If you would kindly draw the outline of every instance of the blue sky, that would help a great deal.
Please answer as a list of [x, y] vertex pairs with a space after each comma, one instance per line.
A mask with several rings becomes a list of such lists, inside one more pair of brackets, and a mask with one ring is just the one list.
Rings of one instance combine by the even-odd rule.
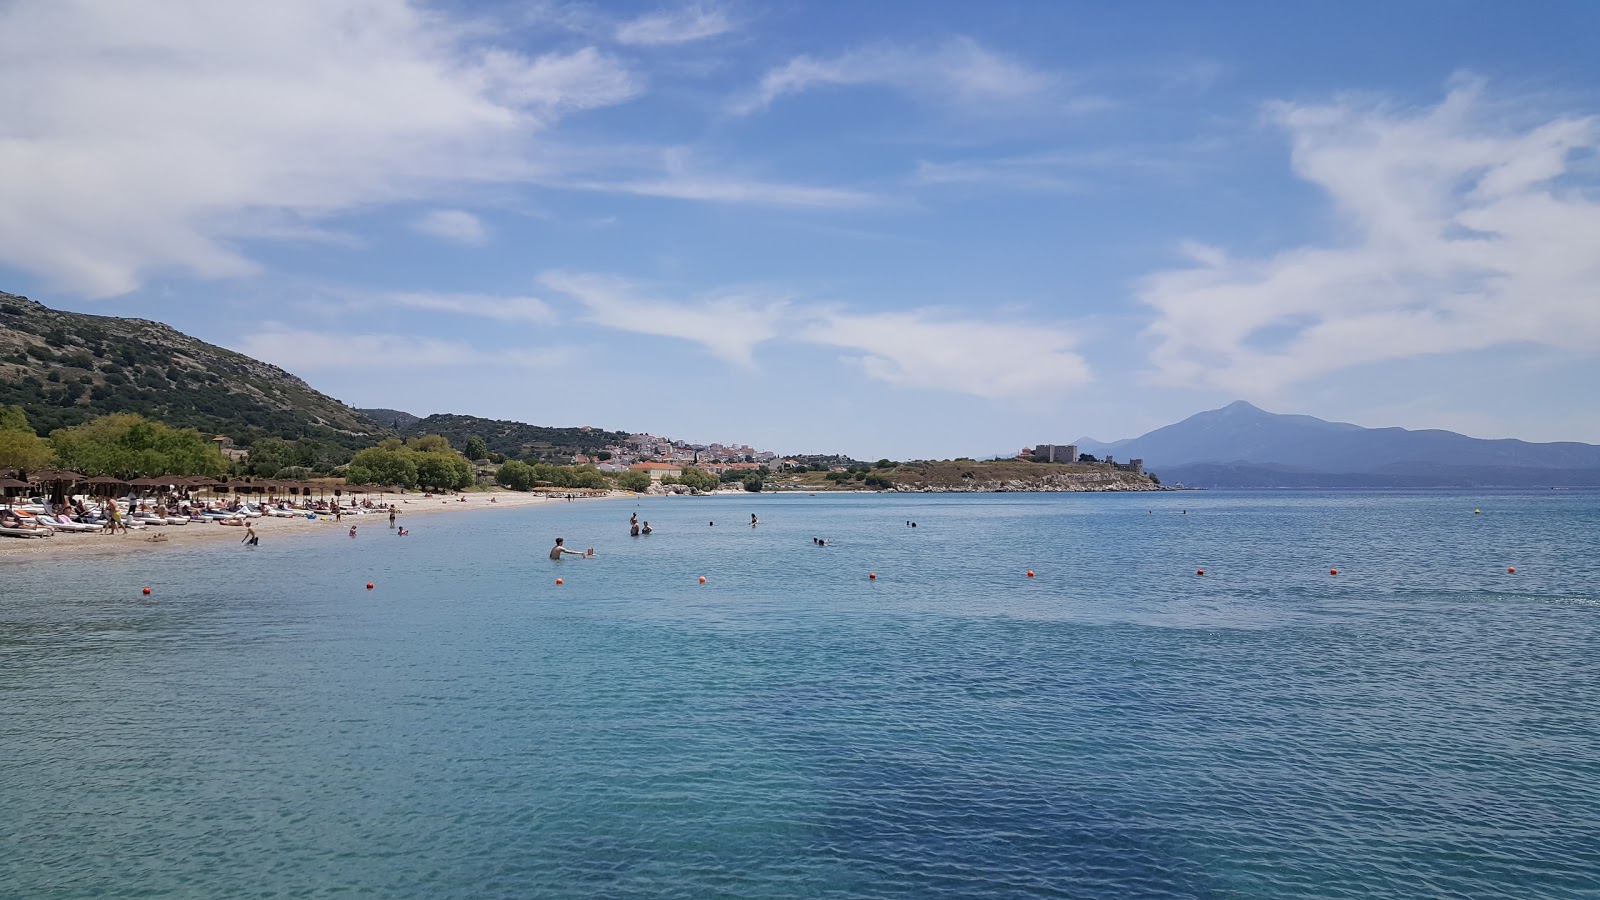
[[1484, 437], [1600, 441], [1600, 53], [1600, 3], [1558, 3], [418, 3], [399, 0], [285, 0], [267, 5], [107, 0], [14, 0], [0, 4], [0, 287], [64, 309], [149, 318], [278, 364], [349, 404], [633, 430], [791, 451], [902, 458], [994, 454], [1037, 442], [1124, 438], [1234, 400], [1373, 426], [1442, 427]]

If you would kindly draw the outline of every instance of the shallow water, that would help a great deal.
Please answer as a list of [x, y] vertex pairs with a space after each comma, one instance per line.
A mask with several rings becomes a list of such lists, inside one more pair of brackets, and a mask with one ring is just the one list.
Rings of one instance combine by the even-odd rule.
[[[377, 517], [352, 541], [341, 528], [244, 547], [177, 548], [117, 559], [7, 562], [0, 606], [0, 896], [767, 897], [1600, 897], [1600, 493], [1208, 493], [1154, 495], [799, 496], [596, 502], [409, 519], [410, 537], [396, 538]], [[544, 558], [555, 535], [600, 553], [594, 560]], [[636, 509], [657, 533], [629, 539], [626, 518]]]

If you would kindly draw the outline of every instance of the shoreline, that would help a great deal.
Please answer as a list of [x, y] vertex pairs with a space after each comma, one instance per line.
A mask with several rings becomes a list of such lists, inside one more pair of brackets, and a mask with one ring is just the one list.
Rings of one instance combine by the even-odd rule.
[[[0, 561], [47, 558], [54, 556], [111, 556], [141, 552], [153, 553], [242, 539], [246, 528], [208, 522], [183, 525], [149, 526], [142, 530], [113, 535], [97, 532], [75, 533], [59, 532], [47, 537], [0, 537]], [[446, 498], [415, 495], [386, 495], [398, 509], [397, 526], [404, 526], [408, 515], [456, 514], [472, 511], [513, 509], [567, 502], [565, 498], [540, 493], [508, 491], [471, 492]], [[264, 516], [247, 520], [262, 540], [310, 533], [320, 528], [377, 527], [387, 532], [387, 506], [356, 514], [345, 513], [338, 523], [329, 515], [308, 519], [304, 513], [293, 517]], [[643, 496], [624, 491], [584, 496], [571, 502], [623, 499]]]

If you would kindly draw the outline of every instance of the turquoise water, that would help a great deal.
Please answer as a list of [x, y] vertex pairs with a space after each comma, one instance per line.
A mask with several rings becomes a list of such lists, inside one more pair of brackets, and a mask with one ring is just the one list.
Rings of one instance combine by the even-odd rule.
[[[398, 539], [377, 519], [353, 542], [334, 526], [300, 537], [268, 536], [256, 552], [230, 545], [94, 559], [6, 562], [0, 602], [0, 896], [13, 897], [1219, 897], [1600, 897], [1600, 494], [1210, 493], [1147, 495], [801, 496], [593, 502], [433, 517], [407, 513], [412, 535]], [[552, 563], [545, 555], [556, 534], [600, 556]], [[644, 539], [625, 536], [635, 509], [658, 530]]]

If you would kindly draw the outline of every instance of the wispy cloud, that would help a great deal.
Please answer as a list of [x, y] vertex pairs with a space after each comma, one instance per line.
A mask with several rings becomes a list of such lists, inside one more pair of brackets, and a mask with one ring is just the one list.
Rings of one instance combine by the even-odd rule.
[[615, 38], [621, 44], [650, 46], [688, 43], [721, 35], [733, 30], [734, 24], [723, 8], [700, 4], [687, 6], [681, 9], [645, 15], [620, 24], [616, 29]]
[[763, 111], [783, 97], [825, 87], [875, 85], [954, 105], [970, 111], [997, 112], [1044, 106], [1069, 106], [1074, 102], [1058, 96], [1062, 86], [1058, 77], [1004, 57], [967, 38], [956, 38], [938, 45], [913, 47], [885, 44], [872, 45], [830, 58], [799, 56], [766, 74], [756, 89], [732, 103], [732, 112], [742, 115]]
[[466, 245], [480, 245], [488, 241], [489, 231], [478, 217], [466, 211], [441, 209], [431, 211], [418, 218], [412, 226], [416, 231], [455, 243]]
[[784, 298], [725, 293], [689, 302], [669, 300], [647, 294], [641, 285], [616, 277], [551, 271], [539, 279], [546, 287], [572, 297], [585, 307], [588, 322], [612, 329], [674, 338], [698, 343], [714, 356], [743, 367], [753, 367], [753, 348], [775, 336], [787, 302]]
[[801, 209], [854, 209], [882, 205], [883, 201], [871, 193], [850, 189], [763, 181], [711, 175], [668, 174], [651, 178], [572, 182], [569, 187], [605, 192], [722, 204]]
[[[534, 55], [498, 47], [442, 15], [401, 0], [283, 0], [268, 4], [220, 5], [200, 0], [149, 5], [107, 0], [20, 0], [0, 6], [0, 121], [7, 123], [0, 147], [0, 260], [84, 294], [104, 297], [130, 291], [154, 270], [210, 277], [252, 274], [259, 266], [229, 239], [273, 237], [359, 207], [438, 196], [456, 184], [526, 179], [539, 171], [537, 136], [565, 113], [622, 102], [640, 90], [628, 67], [592, 47]], [[253, 233], [252, 222], [273, 221], [271, 232]]]
[[332, 334], [325, 332], [295, 329], [276, 323], [267, 323], [262, 329], [243, 338], [236, 347], [240, 352], [273, 363], [291, 371], [318, 371], [370, 367], [376, 360], [398, 371], [408, 371], [472, 367], [482, 369], [515, 368], [547, 369], [571, 364], [577, 357], [577, 349], [569, 347], [537, 347], [514, 351], [485, 349], [460, 341], [432, 339], [385, 333]]
[[1279, 104], [1269, 114], [1291, 137], [1295, 173], [1326, 192], [1349, 239], [1294, 247], [1265, 258], [1237, 259], [1220, 247], [1189, 246], [1194, 265], [1149, 277], [1139, 296], [1157, 313], [1145, 336], [1152, 342], [1155, 382], [1213, 387], [1259, 396], [1271, 388], [1361, 364], [1520, 343], [1594, 351], [1600, 336], [1600, 201], [1564, 181], [1576, 155], [1600, 151], [1600, 118], [1551, 116], [1532, 121], [1526, 106], [1513, 114], [1487, 101], [1479, 81], [1459, 80], [1440, 105], [1420, 110], [1397, 110], [1371, 99], [1348, 98], [1324, 105]]
[[1078, 335], [1061, 325], [990, 318], [977, 319], [930, 308], [876, 313], [796, 303], [792, 297], [768, 292], [727, 290], [689, 300], [665, 299], [637, 283], [611, 276], [558, 272], [542, 275], [541, 284], [578, 300], [586, 309], [587, 320], [602, 327], [687, 340], [700, 344], [711, 354], [741, 367], [754, 368], [756, 348], [768, 342], [810, 344], [854, 351], [845, 359], [871, 378], [900, 387], [948, 391], [988, 398], [1023, 396], [1040, 391], [1075, 388], [1092, 380], [1087, 363], [1077, 351]]
[[937, 309], [872, 313], [827, 312], [798, 332], [797, 340], [859, 351], [862, 355], [850, 358], [867, 376], [896, 386], [947, 391], [989, 398], [1018, 397], [1040, 392], [1081, 387], [1093, 380], [1088, 364], [1076, 350], [1078, 336], [1062, 327], [1022, 322], [1005, 322], [942, 314]]
[[546, 325], [555, 323], [557, 314], [544, 300], [534, 297], [509, 297], [480, 294], [401, 292], [376, 295], [367, 301], [373, 305], [449, 313], [461, 316], [485, 318], [502, 322]]

